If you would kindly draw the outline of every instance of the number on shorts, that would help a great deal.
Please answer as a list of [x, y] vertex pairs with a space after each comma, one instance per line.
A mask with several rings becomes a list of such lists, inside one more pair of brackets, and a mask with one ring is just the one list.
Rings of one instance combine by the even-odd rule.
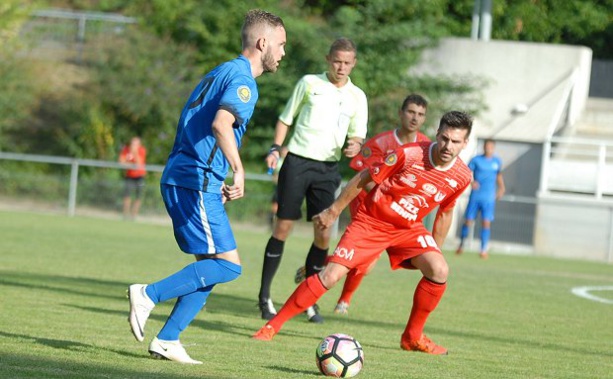
[[420, 235], [417, 239], [417, 240], [420, 244], [422, 248], [427, 248], [428, 246], [437, 248], [438, 247], [434, 239], [431, 235]]

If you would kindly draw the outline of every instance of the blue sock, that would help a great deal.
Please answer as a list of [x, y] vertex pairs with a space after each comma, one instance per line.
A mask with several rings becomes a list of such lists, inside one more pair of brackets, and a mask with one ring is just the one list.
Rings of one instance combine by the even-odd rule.
[[214, 286], [214, 284], [200, 289], [195, 292], [179, 297], [171, 313], [164, 326], [158, 334], [157, 337], [162, 340], [174, 341], [179, 339], [179, 334], [189, 325], [206, 303], [208, 297]]
[[489, 243], [491, 231], [490, 229], [482, 228], [481, 235], [481, 252], [486, 252]]
[[231, 281], [237, 278], [241, 273], [241, 266], [221, 259], [204, 259], [190, 264], [174, 274], [153, 284], [147, 285], [146, 290], [147, 295], [155, 304], [164, 301], [193, 293], [201, 288]]
[[462, 245], [467, 236], [468, 236], [469, 232], [469, 226], [465, 224], [463, 224], [461, 229], [461, 233], [460, 237], [461, 241], [460, 244]]

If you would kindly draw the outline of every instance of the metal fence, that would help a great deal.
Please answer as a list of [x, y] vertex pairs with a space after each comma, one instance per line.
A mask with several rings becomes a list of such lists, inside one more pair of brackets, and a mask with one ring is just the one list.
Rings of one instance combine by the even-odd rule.
[[[61, 157], [10, 153], [0, 152], [0, 194], [10, 205], [36, 208], [41, 207], [72, 216], [96, 210], [103, 214], [120, 213], [123, 193], [123, 172], [132, 166], [115, 162]], [[247, 192], [248, 201], [239, 206], [229, 203], [229, 213], [240, 219], [248, 212], [262, 217], [269, 210], [273, 184], [270, 176], [262, 174], [247, 174], [245, 180], [260, 183], [253, 193]], [[146, 165], [147, 175], [143, 205], [141, 209], [142, 217], [152, 217], [166, 215], [159, 192], [159, 182], [164, 166], [158, 165]]]
[[[72, 216], [92, 215], [102, 217], [122, 219], [123, 173], [128, 166], [116, 162], [0, 152], [0, 209], [13, 209], [50, 212]], [[234, 222], [257, 227], [270, 225], [271, 217], [271, 202], [274, 186], [271, 175], [246, 173], [246, 197], [240, 201], [228, 203], [226, 208], [230, 218]], [[145, 221], [168, 220], [159, 191], [159, 182], [164, 166], [158, 165], [146, 165], [147, 179], [139, 219]], [[533, 218], [520, 216], [516, 213], [499, 212], [497, 223], [500, 227], [499, 232], [493, 231], [500, 242], [518, 244], [534, 223]], [[531, 204], [534, 200], [507, 196], [501, 200], [501, 206], [517, 207], [523, 204]], [[344, 230], [349, 221], [349, 215], [347, 210], [341, 216], [335, 228], [335, 235]], [[461, 220], [463, 210], [461, 204], [457, 209], [456, 219]], [[297, 225], [297, 229], [310, 227], [306, 222], [300, 221]], [[474, 243], [469, 240], [468, 247]], [[452, 235], [449, 240], [454, 243]], [[499, 247], [504, 250], [509, 248]]]

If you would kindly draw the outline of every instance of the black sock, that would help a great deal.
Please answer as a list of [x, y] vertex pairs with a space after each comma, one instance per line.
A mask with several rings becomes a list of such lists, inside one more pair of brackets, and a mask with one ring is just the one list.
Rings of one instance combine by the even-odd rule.
[[306, 275], [307, 277], [312, 275], [318, 273], [323, 270], [323, 266], [325, 265], [325, 261], [328, 253], [328, 249], [321, 249], [312, 244], [307, 256], [305, 265], [306, 269]]
[[279, 240], [271, 236], [265, 249], [264, 260], [262, 270], [261, 286], [259, 296], [260, 301], [270, 298], [270, 288], [275, 274], [280, 264], [284, 247], [284, 241]]

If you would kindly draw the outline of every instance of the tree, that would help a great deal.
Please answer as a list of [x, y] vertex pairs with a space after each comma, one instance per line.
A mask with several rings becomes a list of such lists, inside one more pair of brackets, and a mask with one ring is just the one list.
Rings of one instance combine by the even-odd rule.
[[26, 59], [20, 57], [15, 53], [20, 49], [19, 31], [27, 18], [32, 8], [29, 2], [23, 2], [19, 0], [5, 0], [0, 5], [0, 46], [3, 46], [0, 50], [0, 150], [13, 149], [20, 143], [10, 138], [10, 134], [29, 116], [36, 102], [37, 90], [33, 68]]

